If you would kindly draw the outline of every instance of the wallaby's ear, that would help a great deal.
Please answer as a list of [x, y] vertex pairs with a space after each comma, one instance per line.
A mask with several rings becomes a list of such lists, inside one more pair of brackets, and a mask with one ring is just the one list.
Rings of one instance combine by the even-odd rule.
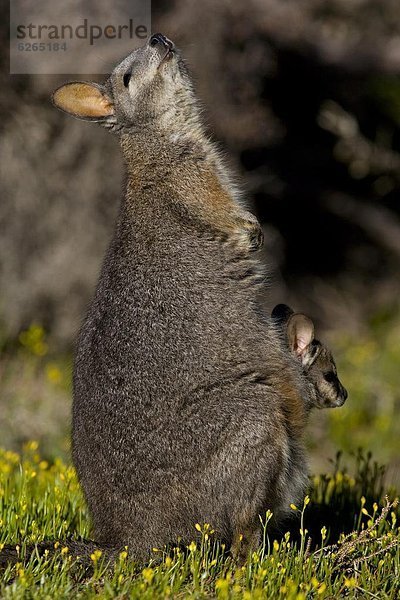
[[287, 335], [290, 348], [296, 355], [301, 356], [306, 352], [314, 338], [314, 325], [310, 318], [303, 314], [299, 313], [294, 313], [289, 319], [287, 325]]
[[75, 117], [86, 120], [95, 121], [101, 121], [114, 114], [114, 107], [112, 101], [101, 86], [93, 83], [81, 82], [71, 82], [61, 86], [55, 90], [52, 97], [52, 101], [55, 106], [65, 112]]
[[272, 319], [275, 320], [278, 325], [282, 326], [287, 323], [289, 319], [294, 312], [288, 305], [284, 304], [277, 304], [274, 308], [271, 314]]

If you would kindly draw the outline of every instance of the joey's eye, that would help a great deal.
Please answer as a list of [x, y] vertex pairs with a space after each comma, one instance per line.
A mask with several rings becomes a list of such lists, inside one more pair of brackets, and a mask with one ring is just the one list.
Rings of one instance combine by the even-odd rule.
[[124, 86], [127, 88], [129, 85], [129, 84], [131, 77], [131, 71], [128, 71], [128, 72], [124, 74], [123, 79]]
[[324, 378], [326, 382], [330, 383], [334, 383], [336, 380], [336, 376], [334, 372], [332, 371], [329, 372], [324, 374]]

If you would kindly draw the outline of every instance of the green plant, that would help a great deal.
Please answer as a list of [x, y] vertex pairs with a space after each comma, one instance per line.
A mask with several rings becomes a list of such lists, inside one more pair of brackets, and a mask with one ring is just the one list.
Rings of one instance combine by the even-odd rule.
[[[186, 598], [250, 599], [277, 598], [299, 600], [342, 597], [355, 598], [374, 597], [396, 599], [400, 593], [400, 538], [396, 500], [385, 499], [382, 484], [383, 469], [373, 463], [371, 457], [360, 453], [355, 457], [355, 476], [349, 475], [338, 455], [330, 474], [314, 478], [312, 490], [301, 508], [293, 507], [293, 514], [300, 512], [302, 518], [292, 521], [292, 529], [298, 531], [300, 538], [289, 531], [278, 536], [270, 531], [270, 514], [265, 519], [264, 544], [257, 552], [253, 552], [244, 567], [237, 566], [224, 547], [215, 542], [212, 527], [208, 524], [193, 524], [193, 530], [201, 531], [201, 542], [168, 551], [155, 549], [158, 559], [141, 568], [129, 560], [129, 549], [123, 550], [114, 566], [107, 565], [100, 550], [93, 552], [90, 558], [93, 568], [90, 574], [83, 572], [69, 555], [68, 539], [90, 536], [90, 524], [74, 469], [58, 459], [51, 464], [41, 458], [36, 441], [25, 445], [22, 456], [4, 449], [0, 454], [0, 521], [1, 543], [19, 543], [22, 557], [26, 544], [46, 538], [64, 540], [56, 545], [56, 551], [7, 568], [2, 577], [0, 596], [7, 599], [25, 598], [126, 598]], [[325, 515], [325, 525], [315, 517]], [[355, 531], [347, 532], [351, 522]], [[344, 527], [332, 528], [334, 522]]]

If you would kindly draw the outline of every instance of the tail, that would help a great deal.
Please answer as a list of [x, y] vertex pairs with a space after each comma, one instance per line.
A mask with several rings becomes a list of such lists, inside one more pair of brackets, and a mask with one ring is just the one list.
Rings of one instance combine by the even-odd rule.
[[26, 563], [31, 559], [45, 557], [51, 558], [58, 555], [64, 555], [71, 556], [74, 561], [78, 563], [86, 569], [91, 569], [93, 566], [93, 555], [96, 556], [96, 551], [101, 551], [97, 558], [101, 558], [106, 563], [114, 563], [122, 549], [100, 544], [90, 540], [67, 540], [60, 541], [47, 540], [34, 544], [7, 544], [0, 548], [0, 570], [19, 563]]

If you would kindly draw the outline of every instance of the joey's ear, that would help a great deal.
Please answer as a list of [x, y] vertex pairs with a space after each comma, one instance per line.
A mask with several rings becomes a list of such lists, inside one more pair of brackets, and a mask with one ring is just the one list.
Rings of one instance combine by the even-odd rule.
[[314, 326], [312, 321], [306, 315], [299, 313], [294, 313], [289, 319], [287, 325], [287, 335], [290, 348], [296, 355], [301, 356], [306, 352], [314, 338]]
[[283, 327], [294, 313], [294, 312], [290, 307], [285, 304], [277, 304], [274, 308], [271, 314], [272, 319], [280, 326]]
[[52, 96], [52, 101], [55, 106], [65, 112], [75, 117], [86, 120], [93, 121], [101, 121], [114, 114], [114, 107], [111, 99], [102, 87], [94, 83], [78, 82], [71, 82], [61, 86], [55, 90]]

